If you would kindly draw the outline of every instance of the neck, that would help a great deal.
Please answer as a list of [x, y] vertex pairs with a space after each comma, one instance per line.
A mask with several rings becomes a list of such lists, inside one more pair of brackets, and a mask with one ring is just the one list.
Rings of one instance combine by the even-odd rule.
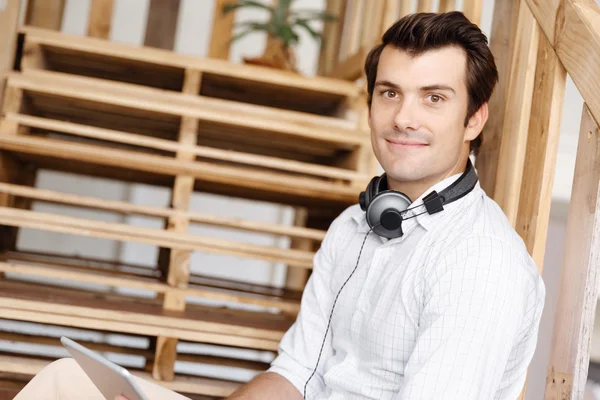
[[468, 154], [465, 157], [461, 156], [453, 168], [443, 174], [436, 176], [427, 177], [423, 179], [414, 181], [398, 181], [393, 179], [388, 176], [387, 179], [389, 188], [393, 190], [399, 191], [407, 195], [413, 202], [420, 197], [429, 189], [436, 184], [451, 176], [458, 174], [462, 174], [466, 169]]

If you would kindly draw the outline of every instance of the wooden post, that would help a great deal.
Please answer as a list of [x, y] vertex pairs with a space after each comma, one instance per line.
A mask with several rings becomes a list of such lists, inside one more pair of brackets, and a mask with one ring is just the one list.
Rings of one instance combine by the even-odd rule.
[[179, 13], [180, 4], [180, 0], [151, 0], [149, 8], [144, 45], [146, 46], [170, 50], [174, 49], [175, 38]]
[[481, 18], [483, 6], [483, 0], [464, 0], [463, 7], [463, 12], [468, 19], [475, 24], [480, 25], [481, 23]]
[[431, 0], [418, 0], [417, 3], [417, 12], [432, 12], [433, 10], [433, 1]]
[[528, 138], [526, 148], [527, 157], [524, 163], [523, 177], [517, 216], [516, 230], [523, 239], [541, 273], [543, 267], [552, 195], [552, 190], [555, 172], [566, 79], [566, 72], [554, 50], [546, 37], [541, 35], [537, 59], [537, 67], [535, 79]]
[[[448, 12], [456, 10], [456, 0], [440, 0], [439, 3], [439, 12], [441, 13]], [[497, 2], [495, 7], [499, 8]]]
[[0, 10], [0, 108], [1, 110], [4, 97], [4, 93], [6, 82], [6, 74], [13, 69], [15, 52], [17, 41], [17, 36], [18, 22], [21, 0], [6, 0], [7, 2], [4, 8]]
[[494, 198], [494, 192], [501, 137], [503, 129], [507, 95], [513, 45], [515, 41], [516, 29], [520, 0], [495, 1], [494, 14], [490, 46], [495, 59], [499, 74], [499, 82], [490, 100], [489, 107], [489, 118], [483, 132], [483, 142], [476, 163], [481, 184], [488, 196]]
[[[288, 266], [285, 287], [289, 289], [302, 291], [304, 289], [308, 276], [309, 270], [302, 268], [297, 268]], [[308, 212], [306, 208], [300, 207], [295, 208], [294, 226], [306, 226]], [[312, 251], [312, 240], [308, 239], [301, 239], [293, 239], [289, 248]]]
[[561, 273], [559, 295], [555, 317], [550, 358], [547, 373], [545, 399], [582, 399], [585, 389], [589, 359], [589, 351], [593, 324], [598, 296], [598, 267], [600, 263], [600, 127], [585, 104], [580, 129], [572, 193], [569, 207], [564, 258]]
[[[527, 156], [525, 160], [516, 225], [516, 230], [523, 239], [541, 274], [543, 270], [544, 259], [552, 198], [552, 191], [560, 131], [561, 120], [566, 80], [566, 72], [554, 50], [545, 36], [541, 35], [537, 58], [537, 64], [531, 112], [526, 149]], [[520, 399], [522, 400], [526, 389], [525, 384]]]
[[[166, 272], [166, 280], [169, 286], [176, 288], [186, 287], [188, 283], [190, 274], [190, 261], [191, 251], [178, 249], [161, 249], [163, 260], [169, 263], [162, 266], [163, 272]], [[153, 370], [153, 377], [158, 380], [174, 380], [174, 366], [176, 359], [176, 347], [178, 342], [176, 338], [159, 336], [157, 339]], [[176, 175], [172, 195], [172, 209], [187, 211], [194, 185], [194, 177], [187, 175]], [[179, 136], [179, 144], [197, 145], [198, 120], [190, 117], [182, 117]], [[189, 94], [198, 94], [200, 90], [201, 78], [201, 72], [194, 70], [186, 70], [184, 82], [183, 92]], [[186, 305], [184, 295], [167, 291], [164, 297], [163, 308], [168, 310], [183, 311]], [[189, 221], [189, 217], [169, 217], [167, 229], [178, 232], [187, 232]], [[177, 160], [194, 161], [195, 155], [189, 151], [179, 150], [176, 155]]]
[[234, 12], [224, 15], [222, 11], [224, 6], [232, 0], [216, 0], [213, 16], [213, 23], [210, 41], [208, 57], [225, 60], [229, 59], [230, 44], [235, 20], [235, 14]]
[[110, 35], [112, 15], [113, 12], [114, 0], [91, 0], [91, 4], [87, 34], [91, 37], [104, 39], [108, 39]]
[[62, 22], [65, 4], [65, 0], [29, 0], [27, 6], [25, 17], [25, 25], [27, 25], [60, 31], [62, 27]]
[[327, 0], [326, 11], [336, 16], [336, 21], [327, 21], [324, 23], [323, 34], [323, 41], [319, 58], [318, 74], [322, 76], [329, 75], [332, 71], [338, 61], [339, 49], [341, 39], [341, 35], [345, 20], [346, 1], [342, 0]]

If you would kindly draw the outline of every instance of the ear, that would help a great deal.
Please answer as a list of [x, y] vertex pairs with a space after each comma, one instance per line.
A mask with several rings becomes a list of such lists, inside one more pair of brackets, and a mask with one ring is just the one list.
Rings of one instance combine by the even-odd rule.
[[486, 102], [472, 115], [468, 122], [467, 126], [465, 130], [464, 141], [471, 141], [475, 139], [481, 132], [488, 118], [488, 103]]

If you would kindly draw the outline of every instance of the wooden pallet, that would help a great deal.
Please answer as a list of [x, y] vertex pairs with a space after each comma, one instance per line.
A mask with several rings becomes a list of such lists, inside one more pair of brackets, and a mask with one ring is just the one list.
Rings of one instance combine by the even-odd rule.
[[[309, 78], [286, 72], [206, 59], [27, 27], [21, 29], [16, 69], [7, 75], [0, 125], [0, 277], [0, 319], [126, 334], [149, 338], [151, 344], [142, 351], [124, 348], [111, 350], [144, 356], [147, 366], [141, 373], [184, 393], [226, 397], [238, 384], [174, 373], [177, 360], [265, 370], [266, 364], [241, 360], [192, 356], [177, 350], [180, 341], [275, 352], [279, 341], [299, 312], [301, 292], [312, 267], [312, 259], [333, 217], [356, 200], [375, 170], [367, 126], [364, 92], [356, 84], [327, 78]], [[157, 262], [152, 268], [95, 260], [20, 251], [15, 246], [19, 227], [95, 238], [149, 244], [161, 248]], [[42, 169], [169, 187], [172, 197], [168, 208], [144, 206], [35, 188], [36, 172]], [[287, 288], [281, 289], [192, 275], [189, 258], [194, 251], [281, 263], [288, 267]], [[208, 209], [200, 213], [189, 210], [190, 198], [195, 191], [296, 206], [295, 227], [213, 216]], [[33, 201], [129, 215], [140, 215], [164, 220], [164, 229], [151, 229], [31, 210]], [[290, 238], [292, 247], [285, 249], [189, 234], [188, 229], [193, 223]], [[30, 360], [14, 353], [8, 362], [0, 363], [0, 373], [35, 374], [49, 359]], [[56, 338], [9, 333], [0, 331], [0, 340], [56, 345]], [[64, 281], [72, 285], [93, 284], [117, 290], [139, 290], [149, 295], [144, 297], [64, 287]], [[88, 343], [94, 348], [105, 349], [106, 344]], [[198, 299], [220, 305], [198, 305]]]

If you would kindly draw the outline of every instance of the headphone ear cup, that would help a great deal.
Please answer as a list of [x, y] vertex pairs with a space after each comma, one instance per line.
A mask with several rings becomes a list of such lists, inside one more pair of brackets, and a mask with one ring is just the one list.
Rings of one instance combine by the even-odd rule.
[[373, 194], [374, 191], [376, 191], [377, 181], [379, 177], [375, 177], [370, 180], [365, 191], [360, 194], [359, 201], [362, 210], [365, 211], [367, 210], [372, 200], [377, 193]]

